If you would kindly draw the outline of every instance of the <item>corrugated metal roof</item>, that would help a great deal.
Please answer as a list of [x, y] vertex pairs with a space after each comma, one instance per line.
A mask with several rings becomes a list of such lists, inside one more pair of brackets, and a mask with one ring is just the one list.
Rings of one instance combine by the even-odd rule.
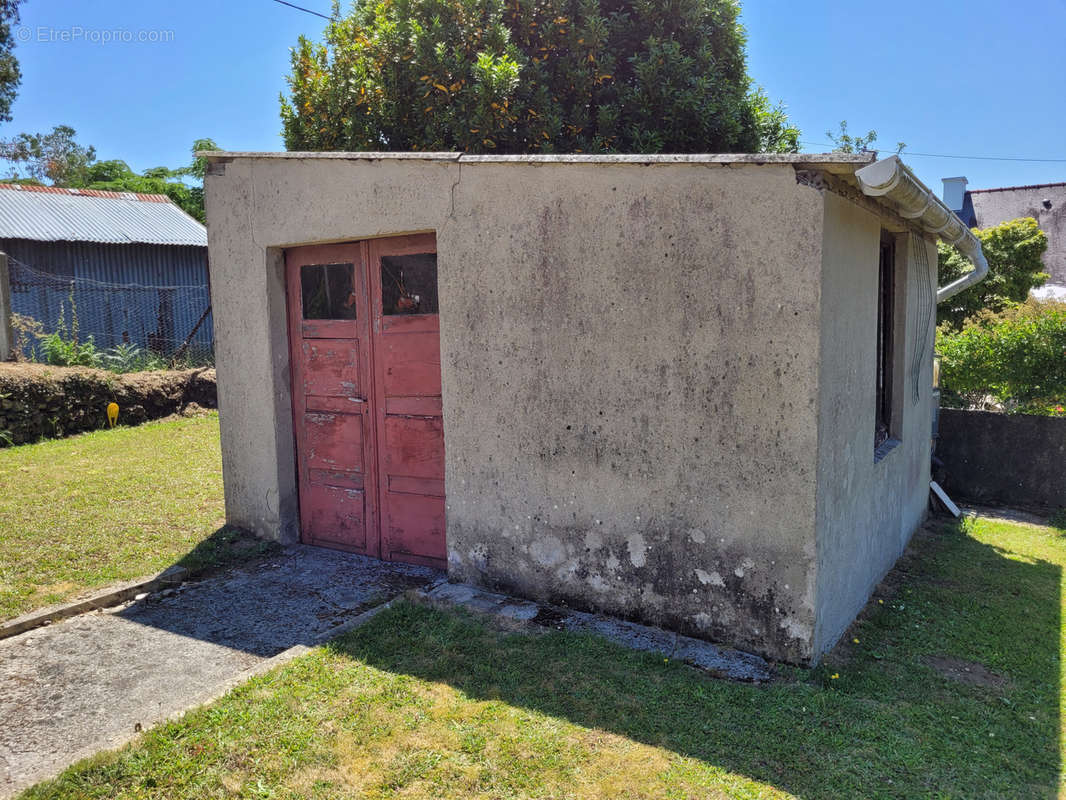
[[136, 194], [94, 190], [0, 184], [0, 238], [42, 241], [76, 241], [121, 244], [130, 243], [207, 246], [206, 228], [163, 195]]

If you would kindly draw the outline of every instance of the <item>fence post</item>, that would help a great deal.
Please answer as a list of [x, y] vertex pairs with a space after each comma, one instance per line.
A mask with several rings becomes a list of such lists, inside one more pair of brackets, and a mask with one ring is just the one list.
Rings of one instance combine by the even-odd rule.
[[7, 361], [12, 358], [13, 334], [11, 323], [11, 306], [10, 281], [7, 254], [0, 251], [0, 361]]

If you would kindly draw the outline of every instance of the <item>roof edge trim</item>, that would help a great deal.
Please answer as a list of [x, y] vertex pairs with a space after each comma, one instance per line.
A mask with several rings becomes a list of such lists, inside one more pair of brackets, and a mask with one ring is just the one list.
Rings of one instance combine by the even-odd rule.
[[671, 154], [547, 154], [473, 155], [456, 152], [347, 152], [337, 151], [307, 152], [297, 151], [263, 152], [197, 151], [194, 155], [214, 161], [238, 159], [286, 159], [309, 160], [331, 159], [357, 161], [415, 160], [428, 161], [442, 161], [468, 164], [472, 163], [587, 164], [667, 164], [688, 163], [764, 165], [769, 164], [818, 165], [835, 164], [857, 166], [870, 164], [875, 158], [874, 153], [825, 153], [821, 154], [777, 153]]
[[874, 197], [882, 197], [894, 204], [902, 217], [915, 220], [924, 231], [959, 249], [974, 265], [974, 269], [949, 285], [937, 289], [937, 304], [941, 303], [981, 280], [987, 275], [988, 265], [979, 240], [952, 210], [914, 175], [898, 156], [894, 155], [858, 169], [854, 174], [864, 194]]

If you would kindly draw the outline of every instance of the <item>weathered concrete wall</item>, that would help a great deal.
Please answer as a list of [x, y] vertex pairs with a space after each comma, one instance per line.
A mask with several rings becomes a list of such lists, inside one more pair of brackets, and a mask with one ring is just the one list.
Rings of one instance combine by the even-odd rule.
[[437, 232], [450, 574], [465, 581], [653, 622], [795, 662], [811, 658], [814, 611], [816, 404], [823, 197], [797, 182], [792, 165], [724, 165], [712, 163], [495, 163], [491, 161], [237, 158], [206, 180], [228, 517], [273, 539], [292, 540], [298, 532], [288, 363], [280, 253], [283, 246], [433, 230]]
[[[936, 245], [908, 234], [896, 234], [896, 313], [892, 433], [900, 443], [876, 464], [874, 458], [879, 243], [882, 223], [877, 215], [837, 195], [826, 194], [823, 241], [821, 342], [819, 372], [817, 553], [817, 625], [813, 647], [818, 654], [831, 647], [862, 608], [875, 585], [894, 564], [925, 515], [928, 491], [932, 410], [931, 395], [931, 362], [936, 264]], [[915, 360], [916, 348], [921, 348], [921, 363]], [[924, 266], [917, 248], [924, 248]]]
[[[205, 182], [218, 384], [227, 521], [281, 542], [296, 542], [299, 536], [284, 273], [283, 248], [294, 244], [351, 240], [387, 234], [433, 230], [447, 222], [452, 184], [458, 179], [459, 166], [449, 160], [371, 161], [238, 159], [224, 164], [224, 174], [209, 175]], [[212, 168], [221, 173], [223, 164]]]
[[[1048, 236], [1048, 247], [1043, 257], [1045, 269], [1051, 276], [1049, 283], [1066, 286], [1066, 184], [1051, 184], [1043, 186], [1029, 186], [1010, 189], [978, 190], [969, 193], [975, 213], [977, 226], [983, 228], [1021, 217], [1032, 217], [1036, 219], [1040, 228]], [[1043, 203], [1045, 199], [1052, 201], [1050, 207], [1045, 207]]]
[[944, 408], [940, 412], [940, 425], [937, 455], [945, 464], [946, 488], [954, 499], [966, 499], [977, 502], [1030, 507], [1039, 506], [1058, 509], [1066, 506], [1066, 419], [1027, 415], [1015, 415]]
[[797, 182], [791, 167], [512, 165], [463, 167], [452, 219], [438, 231], [447, 470], [449, 571], [455, 577], [535, 598], [606, 610], [792, 660], [809, 658], [813, 615], [815, 391], [822, 198]]

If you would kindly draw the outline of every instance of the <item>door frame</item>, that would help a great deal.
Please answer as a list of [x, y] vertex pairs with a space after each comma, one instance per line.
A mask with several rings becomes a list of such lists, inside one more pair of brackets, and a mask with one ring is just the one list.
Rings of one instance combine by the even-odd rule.
[[[298, 246], [284, 249], [284, 259], [290, 368], [290, 394], [292, 410], [294, 457], [294, 471], [297, 487], [297, 519], [300, 543], [328, 547], [380, 558], [380, 533], [378, 497], [377, 426], [372, 413], [372, 405], [375, 392], [371, 320], [371, 295], [366, 242], [353, 241], [331, 244]], [[306, 452], [304, 417], [308, 412], [303, 384], [304, 372], [302, 353], [306, 330], [319, 335], [306, 338], [360, 339], [359, 356], [365, 420], [363, 443], [364, 547], [353, 546], [332, 540], [315, 540], [308, 531], [304, 496], [310, 481], [302, 454]], [[353, 266], [353, 286], [356, 290], [356, 320], [304, 320], [302, 313], [301, 266], [350, 262]]]
[[[384, 360], [376, 350], [382, 333], [408, 331], [435, 332], [439, 346], [439, 309], [431, 321], [422, 315], [387, 315], [383, 314], [380, 257], [437, 252], [436, 234], [431, 232], [380, 237], [329, 244], [296, 245], [284, 249], [284, 260], [290, 369], [290, 379], [299, 540], [305, 544], [350, 551], [381, 559], [391, 560], [385, 550], [386, 533], [383, 529], [382, 448], [385, 442], [386, 409]], [[365, 548], [344, 545], [333, 540], [314, 540], [308, 533], [305, 524], [304, 487], [310, 483], [302, 453], [306, 452], [303, 417], [308, 412], [303, 384], [302, 346], [308, 329], [318, 335], [307, 338], [367, 338], [360, 346], [360, 372], [367, 422], [363, 443]], [[302, 291], [299, 268], [304, 265], [349, 262], [353, 263], [353, 283], [357, 296], [356, 320], [305, 320], [302, 316]], [[416, 404], [392, 412], [420, 416], [427, 413]], [[434, 559], [414, 557], [409, 563], [424, 563], [443, 568], [447, 565]], [[442, 406], [432, 413], [443, 421]], [[446, 550], [447, 533], [445, 524], [444, 534]]]

